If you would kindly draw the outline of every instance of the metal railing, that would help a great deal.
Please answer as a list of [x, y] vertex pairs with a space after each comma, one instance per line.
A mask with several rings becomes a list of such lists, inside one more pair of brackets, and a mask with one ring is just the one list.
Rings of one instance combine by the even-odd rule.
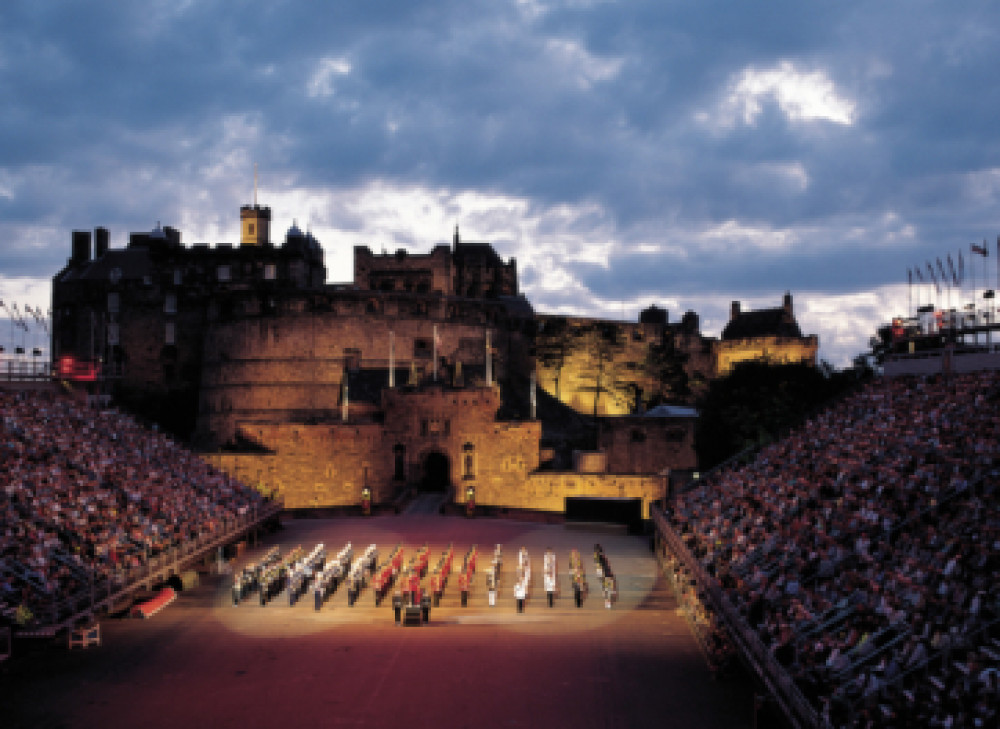
[[11, 358], [4, 360], [0, 360], [0, 381], [14, 382], [29, 381], [51, 381], [51, 362], [47, 359], [43, 360], [15, 359]]

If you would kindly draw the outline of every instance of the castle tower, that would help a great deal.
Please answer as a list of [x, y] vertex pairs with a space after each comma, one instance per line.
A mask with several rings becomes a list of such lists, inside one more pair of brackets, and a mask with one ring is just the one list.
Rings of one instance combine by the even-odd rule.
[[257, 172], [255, 164], [254, 177], [254, 201], [252, 206], [248, 205], [241, 206], [240, 210], [241, 224], [241, 230], [240, 247], [262, 247], [270, 244], [269, 231], [271, 216], [271, 211], [269, 207], [259, 205], [257, 201]]
[[269, 207], [256, 205], [245, 205], [240, 207], [241, 229], [240, 247], [260, 247], [269, 245], [269, 229], [271, 217], [271, 211]]

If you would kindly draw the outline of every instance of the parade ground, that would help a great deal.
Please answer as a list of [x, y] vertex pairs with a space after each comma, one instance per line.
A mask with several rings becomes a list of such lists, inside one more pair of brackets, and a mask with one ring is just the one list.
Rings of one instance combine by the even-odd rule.
[[[752, 694], [745, 679], [715, 680], [653, 557], [648, 537], [633, 536], [616, 527], [576, 524], [538, 524], [505, 519], [468, 519], [431, 513], [349, 518], [283, 520], [281, 529], [249, 547], [227, 566], [232, 574], [209, 574], [151, 619], [106, 618], [101, 621], [101, 645], [83, 649], [35, 649], [12, 659], [0, 678], [0, 725], [7, 727], [229, 727], [437, 727], [571, 727], [575, 729], [640, 727], [717, 729], [753, 726]], [[310, 549], [322, 542], [331, 556], [349, 541], [357, 553], [373, 543], [386, 555], [399, 543], [409, 553], [427, 543], [431, 565], [452, 544], [458, 565], [470, 546], [478, 545], [479, 563], [467, 606], [462, 607], [454, 574], [428, 622], [419, 626], [396, 626], [390, 599], [377, 606], [369, 589], [351, 606], [341, 588], [317, 611], [310, 593], [291, 607], [284, 593], [262, 607], [255, 595], [234, 607], [231, 589], [234, 574], [273, 547]], [[594, 543], [601, 543], [617, 578], [618, 600], [607, 609], [594, 570]], [[516, 610], [513, 573], [520, 547], [528, 549], [535, 575], [524, 612]], [[567, 569], [570, 549], [579, 549], [591, 589], [582, 606], [576, 607]], [[489, 606], [484, 574], [497, 543], [504, 546], [504, 575], [495, 606]], [[558, 555], [559, 593], [550, 609], [542, 584], [542, 556], [549, 547]]]

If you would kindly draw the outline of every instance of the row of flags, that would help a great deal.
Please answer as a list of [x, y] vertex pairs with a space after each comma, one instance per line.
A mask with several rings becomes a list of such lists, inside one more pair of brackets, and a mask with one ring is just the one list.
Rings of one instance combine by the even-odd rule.
[[[940, 256], [936, 260], [937, 268], [928, 260], [924, 269], [919, 266], [908, 269], [908, 282], [912, 285], [915, 277], [919, 283], [932, 283], [939, 294], [942, 284], [948, 286], [960, 286], [964, 283], [965, 273], [964, 259], [961, 249], [957, 254], [958, 263], [957, 268], [950, 253], [946, 256], [947, 266], [947, 272]], [[970, 248], [970, 253], [986, 258], [990, 256], [986, 241], [982, 245], [972, 244]], [[997, 255], [1000, 259], [1000, 237], [997, 238]], [[928, 278], [924, 278], [923, 271], [927, 272]]]
[[46, 312], [40, 307], [35, 307], [25, 304], [21, 310], [15, 301], [9, 307], [4, 300], [0, 299], [0, 309], [6, 312], [9, 318], [15, 326], [27, 332], [29, 330], [27, 317], [31, 317], [39, 324], [47, 329], [47, 322], [51, 315], [51, 311]]

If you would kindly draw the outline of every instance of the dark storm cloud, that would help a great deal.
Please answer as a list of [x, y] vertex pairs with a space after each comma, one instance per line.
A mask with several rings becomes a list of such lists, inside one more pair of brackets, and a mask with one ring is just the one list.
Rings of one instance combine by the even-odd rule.
[[[0, 100], [0, 274], [47, 279], [65, 259], [69, 230], [107, 224], [120, 242], [129, 231], [184, 219], [209, 232], [229, 229], [236, 205], [247, 201], [252, 164], [258, 162], [271, 195], [298, 188], [328, 197], [321, 216], [333, 231], [389, 230], [339, 197], [383, 184], [398, 190], [442, 190], [443, 218], [464, 213], [495, 235], [505, 255], [517, 254], [526, 286], [569, 285], [562, 294], [545, 288], [546, 301], [610, 301], [636, 294], [774, 298], [787, 288], [829, 296], [875, 291], [903, 280], [907, 267], [994, 235], [1000, 192], [999, 86], [992, 80], [1000, 58], [1000, 13], [990, 4], [773, 2], [765, 3], [566, 0], [326, 3], [302, 2], [38, 2], [16, 0], [0, 4]], [[465, 191], [522, 202], [492, 215], [454, 202]], [[419, 246], [423, 232], [385, 243]], [[604, 258], [594, 238], [607, 236]]]

